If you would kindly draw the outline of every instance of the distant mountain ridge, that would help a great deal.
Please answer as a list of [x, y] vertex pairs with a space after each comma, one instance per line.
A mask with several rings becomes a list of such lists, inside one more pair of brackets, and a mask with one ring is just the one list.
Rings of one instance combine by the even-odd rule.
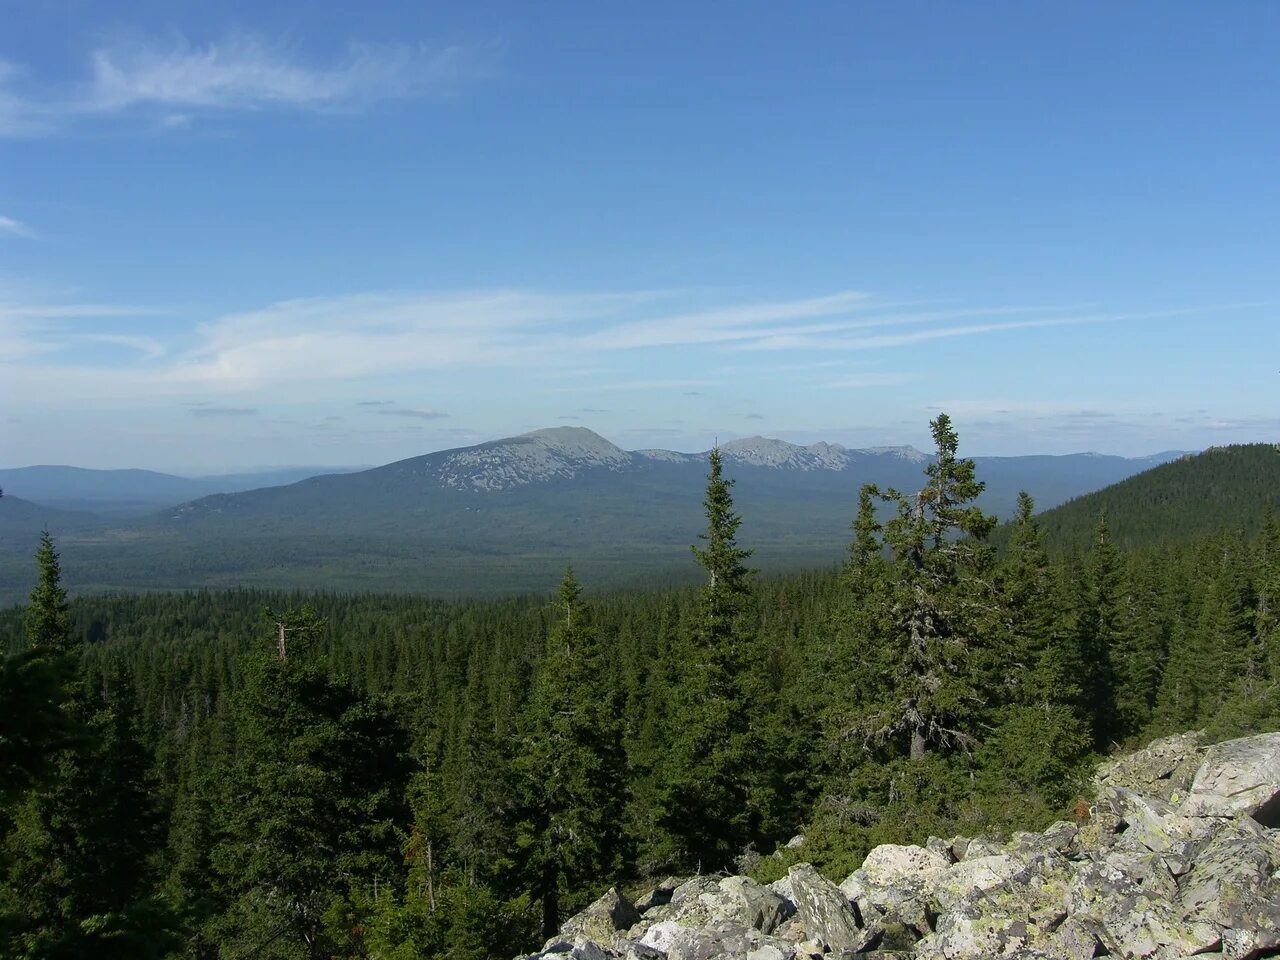
[[144, 515], [166, 506], [221, 492], [229, 493], [292, 483], [321, 473], [354, 471], [361, 468], [286, 467], [221, 475], [189, 477], [142, 469], [94, 469], [63, 465], [34, 465], [27, 467], [0, 469], [0, 488], [15, 496], [55, 509], [92, 512], [115, 517]]
[[[323, 587], [340, 590], [406, 590], [448, 595], [487, 595], [546, 590], [571, 562], [585, 582], [598, 586], [678, 581], [695, 575], [688, 550], [705, 524], [702, 501], [707, 473], [706, 455], [662, 450], [627, 451], [584, 427], [557, 427], [471, 446], [439, 451], [356, 472], [314, 476], [284, 485], [200, 496], [134, 516], [103, 516], [38, 506], [62, 548], [68, 582], [81, 590], [175, 589], [245, 585], [284, 588]], [[726, 442], [720, 447], [742, 521], [741, 540], [755, 551], [751, 562], [764, 571], [828, 565], [844, 557], [860, 484], [869, 481], [906, 490], [919, 489], [929, 457], [911, 447], [848, 448], [831, 442], [800, 445], [760, 436]], [[1153, 459], [1083, 455], [977, 458], [978, 476], [988, 483], [982, 506], [1004, 517], [1012, 514], [1018, 491], [1027, 488], [1044, 508], [1111, 484], [1153, 466]], [[31, 510], [10, 510], [0, 498], [0, 600], [20, 597], [30, 589], [30, 558], [37, 534]]]

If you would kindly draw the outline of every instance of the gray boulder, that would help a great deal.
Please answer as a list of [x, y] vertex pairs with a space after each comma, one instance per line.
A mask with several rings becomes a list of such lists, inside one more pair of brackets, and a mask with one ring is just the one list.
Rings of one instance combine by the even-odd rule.
[[651, 918], [679, 923], [687, 927], [698, 928], [734, 926], [770, 933], [795, 911], [790, 901], [748, 877], [732, 876], [723, 878], [696, 878], [678, 887], [667, 906], [650, 911], [644, 918], [647, 923]]
[[853, 908], [839, 887], [819, 873], [808, 863], [791, 866], [789, 874], [796, 905], [802, 926], [809, 938], [821, 944], [831, 952], [865, 950], [876, 937], [860, 927]]
[[1144, 749], [1125, 756], [1110, 758], [1099, 765], [1095, 773], [1095, 784], [1100, 788], [1111, 786], [1130, 790], [1144, 796], [1175, 803], [1180, 802], [1185, 795], [1205, 754], [1202, 732], [1191, 732], [1155, 740]]
[[1272, 733], [1221, 743], [1211, 747], [1196, 774], [1189, 793], [1180, 811], [1184, 816], [1217, 817], [1249, 816], [1267, 826], [1280, 827], [1280, 733]]
[[632, 903], [615, 888], [610, 888], [606, 893], [581, 912], [568, 919], [561, 927], [561, 935], [565, 938], [585, 937], [599, 943], [608, 944], [640, 920], [640, 915]]

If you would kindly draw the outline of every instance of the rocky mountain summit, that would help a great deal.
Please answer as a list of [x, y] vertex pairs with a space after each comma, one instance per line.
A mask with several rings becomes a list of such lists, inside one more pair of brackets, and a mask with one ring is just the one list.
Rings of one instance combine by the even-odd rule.
[[860, 868], [838, 885], [801, 862], [781, 880], [765, 886], [746, 876], [704, 876], [664, 880], [633, 904], [615, 889], [564, 924], [562, 932], [529, 960], [737, 960], [808, 960], [821, 957], [918, 958], [925, 960], [983, 960], [994, 957], [1081, 960], [1101, 956], [1167, 960], [1205, 954], [1249, 960], [1280, 954], [1280, 734], [1266, 734], [1205, 747], [1196, 733], [1158, 740], [1139, 753], [1103, 763], [1095, 774], [1095, 799], [1080, 822], [1057, 822], [1042, 833], [1018, 833], [1008, 838], [931, 838], [922, 846], [883, 845], [873, 850]]

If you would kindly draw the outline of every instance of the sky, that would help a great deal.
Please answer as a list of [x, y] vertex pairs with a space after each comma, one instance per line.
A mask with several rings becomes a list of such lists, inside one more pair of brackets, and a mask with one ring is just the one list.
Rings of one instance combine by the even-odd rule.
[[928, 419], [948, 411], [967, 454], [1101, 452], [1131, 455], [1280, 439], [1280, 11], [1272, 0], [1031, 3], [484, 2], [247, 2], [0, 0], [0, 467], [50, 463], [208, 473], [274, 465], [371, 465], [549, 426], [588, 426], [622, 446], [700, 450], [738, 436], [928, 447]]

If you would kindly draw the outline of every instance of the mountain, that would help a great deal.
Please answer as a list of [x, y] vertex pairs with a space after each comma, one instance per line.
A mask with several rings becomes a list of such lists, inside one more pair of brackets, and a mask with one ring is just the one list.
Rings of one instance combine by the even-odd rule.
[[1188, 454], [1091, 493], [1079, 496], [1039, 516], [1049, 546], [1058, 551], [1085, 549], [1096, 532], [1100, 516], [1105, 514], [1112, 539], [1123, 548], [1182, 542], [1224, 529], [1250, 534], [1261, 528], [1267, 510], [1280, 508], [1280, 445], [1255, 444], [1218, 447], [1194, 455]]
[[[180, 588], [254, 583], [266, 587], [322, 586], [347, 590], [399, 589], [450, 595], [544, 591], [570, 561], [592, 585], [631, 585], [692, 577], [689, 548], [702, 528], [707, 455], [658, 450], [626, 451], [584, 427], [562, 427], [416, 457], [363, 471], [311, 477], [289, 485], [200, 497], [149, 515], [62, 539], [68, 582], [86, 589]], [[741, 540], [755, 549], [753, 563], [765, 570], [832, 564], [844, 556], [860, 484], [870, 481], [911, 490], [920, 486], [928, 456], [909, 447], [854, 449], [822, 443], [805, 446], [754, 436], [721, 446], [742, 522]], [[980, 458], [977, 471], [989, 486], [982, 504], [1003, 517], [1012, 513], [1018, 489], [1029, 488], [1043, 506], [1110, 484], [1150, 466], [1150, 459], [1089, 456]], [[0, 567], [0, 596], [13, 591], [8, 571]]]
[[235, 492], [291, 483], [322, 473], [341, 472], [349, 468], [296, 467], [279, 468], [258, 472], [196, 477], [186, 477], [139, 469], [100, 470], [58, 465], [39, 465], [20, 468], [0, 469], [0, 489], [27, 500], [60, 510], [84, 511], [115, 517], [146, 515], [167, 506], [222, 492]]
[[87, 532], [98, 530], [102, 525], [101, 519], [91, 514], [48, 507], [12, 495], [6, 490], [0, 498], [0, 551], [19, 549], [25, 558], [29, 559], [35, 542], [46, 528], [56, 537], [69, 536], [84, 536]]

